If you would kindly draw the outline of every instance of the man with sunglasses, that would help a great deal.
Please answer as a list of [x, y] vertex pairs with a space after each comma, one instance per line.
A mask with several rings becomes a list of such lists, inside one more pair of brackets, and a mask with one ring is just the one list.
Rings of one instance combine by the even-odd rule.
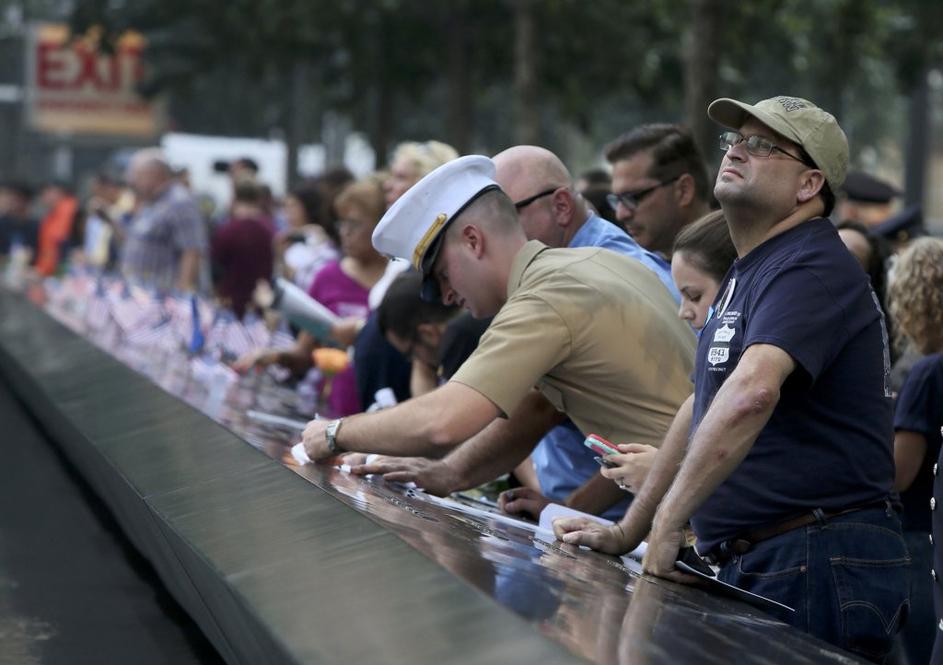
[[606, 199], [625, 229], [642, 247], [663, 257], [666, 263], [670, 260], [674, 239], [682, 228], [709, 212], [709, 180], [702, 157], [690, 133], [680, 126], [671, 124], [646, 124], [638, 127], [616, 139], [605, 148], [605, 155], [612, 167], [612, 192]]
[[690, 519], [699, 552], [720, 567], [720, 579], [794, 608], [779, 618], [820, 638], [880, 663], [908, 613], [908, 554], [890, 494], [894, 477], [887, 335], [882, 314], [869, 282], [827, 218], [848, 166], [848, 142], [834, 117], [802, 98], [776, 97], [751, 105], [719, 98], [707, 109], [711, 118], [728, 128], [719, 139], [724, 154], [714, 191], [724, 211], [739, 257], [728, 274], [701, 335], [696, 358], [695, 391], [676, 416], [647, 480], [624, 520], [614, 529], [597, 529], [580, 522], [558, 522], [561, 538], [613, 552], [634, 548], [651, 528], [644, 568], [655, 575], [687, 581], [675, 568], [683, 525]]
[[676, 301], [680, 303], [680, 295], [671, 277], [670, 266], [658, 255], [642, 247], [629, 235], [590, 210], [583, 198], [574, 192], [572, 175], [561, 160], [551, 151], [537, 146], [520, 145], [509, 148], [494, 156], [497, 182], [513, 201], [523, 228], [528, 240], [538, 240], [551, 248], [578, 247], [599, 247], [611, 250], [638, 260], [657, 275]]

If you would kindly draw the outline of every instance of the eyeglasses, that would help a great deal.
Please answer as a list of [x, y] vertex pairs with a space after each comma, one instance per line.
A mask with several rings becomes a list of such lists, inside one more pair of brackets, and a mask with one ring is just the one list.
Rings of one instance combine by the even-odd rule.
[[743, 142], [748, 153], [754, 156], [764, 158], [769, 158], [772, 152], [777, 151], [812, 168], [817, 168], [812, 164], [808, 160], [793, 154], [779, 147], [764, 137], [757, 135], [746, 137], [735, 131], [726, 131], [721, 134], [719, 144], [721, 150], [726, 153], [730, 148]]
[[635, 210], [645, 198], [659, 188], [677, 181], [683, 174], [678, 175], [660, 182], [648, 188], [634, 192], [625, 192], [617, 194], [613, 193], [607, 195], [606, 200], [610, 207], [615, 211], [618, 207], [620, 203], [629, 210]]
[[554, 187], [546, 190], [527, 198], [513, 204], [515, 208], [519, 211], [539, 199], [550, 195], [557, 191], [558, 187]]

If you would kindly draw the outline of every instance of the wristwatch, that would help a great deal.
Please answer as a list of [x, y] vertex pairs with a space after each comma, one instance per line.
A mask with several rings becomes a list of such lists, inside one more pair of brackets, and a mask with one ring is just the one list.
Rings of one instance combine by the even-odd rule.
[[343, 419], [337, 419], [330, 422], [327, 426], [325, 433], [328, 449], [331, 454], [337, 454], [344, 451], [337, 443], [337, 435], [343, 422]]

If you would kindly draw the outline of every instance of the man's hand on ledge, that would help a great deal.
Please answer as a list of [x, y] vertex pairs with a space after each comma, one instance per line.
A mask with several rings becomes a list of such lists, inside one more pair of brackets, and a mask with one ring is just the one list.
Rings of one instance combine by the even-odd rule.
[[362, 464], [351, 467], [351, 473], [362, 475], [376, 474], [383, 475], [385, 479], [394, 482], [404, 483], [413, 482], [418, 487], [431, 494], [438, 496], [446, 496], [452, 492], [461, 489], [459, 479], [444, 460], [435, 460], [419, 457], [393, 457], [383, 456], [374, 460], [369, 464]]

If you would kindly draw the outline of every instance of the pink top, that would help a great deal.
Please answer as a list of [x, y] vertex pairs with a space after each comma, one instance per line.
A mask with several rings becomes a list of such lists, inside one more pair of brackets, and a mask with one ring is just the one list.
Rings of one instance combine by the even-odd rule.
[[[331, 261], [316, 274], [308, 291], [310, 295], [337, 315], [345, 318], [352, 317], [366, 318], [369, 310], [368, 305], [369, 290], [365, 288], [343, 272], [338, 261]], [[334, 376], [330, 381], [330, 393], [327, 398], [327, 404], [331, 411], [330, 417], [341, 417], [361, 412], [363, 408], [359, 402], [354, 370], [352, 366]], [[322, 393], [328, 385], [328, 380], [321, 383]]]

